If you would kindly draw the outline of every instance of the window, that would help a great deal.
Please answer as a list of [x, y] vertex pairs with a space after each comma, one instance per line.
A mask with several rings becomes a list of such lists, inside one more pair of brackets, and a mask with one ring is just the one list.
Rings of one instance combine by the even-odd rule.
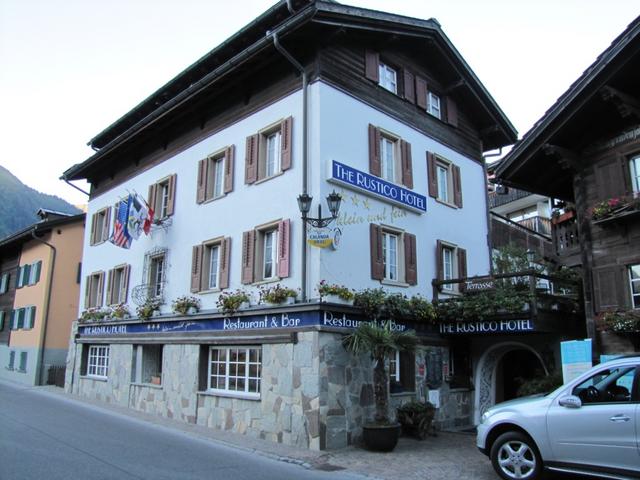
[[427, 159], [429, 179], [428, 190], [431, 197], [445, 204], [459, 208], [462, 208], [461, 173], [459, 167], [439, 156], [427, 151]]
[[101, 378], [107, 378], [109, 365], [110, 346], [106, 345], [85, 345], [86, 359], [82, 366], [81, 370], [84, 375]]
[[640, 264], [629, 266], [629, 278], [630, 286], [632, 301], [632, 308], [636, 309], [640, 309]]
[[389, 370], [390, 380], [393, 382], [400, 382], [400, 352], [396, 350], [393, 354], [390, 355], [389, 360]]
[[397, 93], [397, 71], [393, 68], [381, 62], [379, 64], [379, 85], [389, 91], [393, 93]]
[[27, 371], [28, 353], [29, 352], [20, 352], [20, 362], [19, 366], [18, 371], [23, 373]]
[[36, 314], [36, 306], [29, 306], [27, 307], [17, 308], [12, 311], [12, 323], [11, 330], [27, 329], [31, 329], [34, 327]]
[[411, 155], [411, 145], [394, 134], [384, 131], [380, 128], [370, 124], [369, 127], [369, 170], [371, 174], [382, 178], [390, 182], [404, 185], [408, 188], [413, 188], [412, 162]]
[[193, 247], [191, 292], [195, 293], [197, 292], [211, 290], [215, 291], [228, 288], [229, 284], [229, 268], [231, 241], [229, 237], [220, 237], [208, 241]]
[[382, 225], [370, 224], [371, 268], [371, 275], [373, 279], [395, 283], [413, 285], [417, 284], [416, 236], [400, 230]]
[[631, 180], [632, 188], [633, 192], [636, 194], [640, 193], [640, 155], [639, 155], [632, 158], [629, 163], [630, 169]]
[[163, 352], [163, 345], [133, 345], [132, 372], [132, 382], [137, 383], [155, 384], [160, 385], [162, 376]]
[[151, 297], [161, 297], [163, 294], [164, 288], [166, 264], [165, 263], [165, 253], [160, 253], [149, 256], [148, 261], [148, 277], [147, 282], [149, 285], [149, 292]]
[[233, 176], [235, 149], [233, 145], [212, 154], [205, 159], [199, 161], [198, 167], [197, 203], [200, 203], [221, 197], [233, 190]]
[[124, 303], [127, 301], [128, 287], [128, 282], [130, 269], [130, 265], [120, 265], [109, 271], [107, 281], [107, 304], [112, 305]]
[[449, 384], [450, 388], [473, 388], [471, 380], [472, 376], [472, 371], [470, 353], [471, 349], [468, 340], [463, 338], [456, 338], [452, 343], [449, 350], [449, 376], [447, 380]]
[[15, 367], [15, 358], [16, 352], [12, 350], [12, 351], [9, 352], [9, 362], [7, 367], [9, 370], [13, 370]]
[[110, 206], [97, 211], [92, 217], [92, 220], [90, 236], [90, 245], [96, 245], [108, 240], [109, 236], [111, 210]]
[[5, 271], [0, 278], [0, 294], [3, 294], [7, 292], [9, 288], [10, 274], [11, 273], [6, 272]]
[[148, 203], [154, 212], [154, 219], [162, 220], [174, 214], [174, 209], [177, 175], [173, 174], [160, 180], [149, 187]]
[[292, 116], [264, 129], [258, 133], [247, 137], [246, 146], [245, 171], [245, 184], [252, 184], [275, 176], [291, 168], [292, 158]]
[[282, 220], [282, 221], [267, 224], [243, 233], [242, 271], [242, 283], [246, 284], [288, 277], [289, 273], [290, 220]]
[[208, 367], [208, 383], [207, 388], [213, 391], [238, 394], [248, 397], [259, 398], [260, 394], [261, 370], [261, 347], [253, 346], [249, 347], [210, 347]]
[[412, 353], [396, 351], [389, 356], [390, 388], [390, 392], [393, 393], [415, 391], [415, 355]]
[[38, 261], [31, 264], [27, 264], [23, 265], [18, 268], [17, 289], [25, 286], [33, 285], [39, 282], [42, 266], [42, 261]]
[[85, 290], [85, 309], [99, 307], [101, 307], [103, 303], [104, 272], [95, 272], [86, 277]]
[[572, 394], [578, 396], [585, 405], [596, 403], [611, 403], [630, 402], [635, 370], [635, 366], [622, 366], [600, 371], [580, 384], [574, 387]]
[[428, 92], [427, 97], [427, 113], [434, 116], [439, 119], [441, 119], [441, 106], [440, 97], [432, 92]]
[[[467, 261], [466, 250], [455, 245], [438, 240], [436, 245], [437, 279], [442, 281], [465, 278], [467, 277]], [[459, 292], [459, 286], [456, 282], [449, 284], [443, 284], [440, 288], [445, 292]]]

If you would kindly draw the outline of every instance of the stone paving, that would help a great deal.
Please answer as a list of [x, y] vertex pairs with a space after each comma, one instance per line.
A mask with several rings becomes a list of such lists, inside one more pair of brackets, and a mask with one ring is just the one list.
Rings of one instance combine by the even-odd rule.
[[346, 471], [381, 480], [448, 480], [471, 479], [494, 480], [498, 478], [492, 469], [489, 460], [475, 449], [475, 434], [465, 433], [439, 432], [423, 441], [405, 437], [401, 438], [397, 447], [392, 453], [375, 453], [354, 446], [342, 449], [326, 451], [313, 451], [263, 440], [227, 431], [218, 430], [199, 425], [190, 424], [133, 410], [126, 407], [90, 400], [65, 393], [62, 389], [54, 387], [35, 387], [44, 394], [57, 396], [82, 405], [89, 405], [182, 432], [187, 434], [221, 443], [252, 453], [287, 462], [298, 464], [308, 468], [326, 471]]

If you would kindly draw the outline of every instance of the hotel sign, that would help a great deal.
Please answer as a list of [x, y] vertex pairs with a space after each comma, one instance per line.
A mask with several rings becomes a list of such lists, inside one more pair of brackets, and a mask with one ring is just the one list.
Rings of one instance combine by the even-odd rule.
[[531, 319], [519, 319], [515, 320], [478, 321], [458, 322], [450, 322], [440, 324], [439, 332], [444, 335], [479, 334], [519, 333], [532, 333], [535, 329]]
[[426, 197], [376, 176], [360, 171], [339, 162], [333, 160], [332, 165], [331, 178], [328, 180], [342, 185], [396, 204], [419, 213], [426, 213], [426, 206], [427, 202]]

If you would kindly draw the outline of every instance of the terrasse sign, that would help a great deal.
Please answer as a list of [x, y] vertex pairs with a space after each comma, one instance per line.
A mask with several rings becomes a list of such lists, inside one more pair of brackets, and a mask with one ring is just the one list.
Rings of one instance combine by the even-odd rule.
[[490, 334], [503, 333], [518, 333], [533, 332], [535, 329], [531, 319], [518, 319], [516, 320], [478, 321], [474, 322], [450, 322], [440, 324], [440, 333], [444, 335], [477, 334], [481, 334], [486, 333]]
[[330, 181], [337, 183], [400, 205], [411, 210], [421, 213], [426, 212], [426, 197], [407, 189], [386, 181], [380, 178], [355, 169], [349, 166], [333, 160], [332, 165], [332, 169]]

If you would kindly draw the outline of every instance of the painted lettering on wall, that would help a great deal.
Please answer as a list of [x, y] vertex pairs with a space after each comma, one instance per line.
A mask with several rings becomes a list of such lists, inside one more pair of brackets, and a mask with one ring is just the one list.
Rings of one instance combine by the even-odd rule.
[[[347, 314], [338, 315], [331, 312], [324, 312], [324, 316], [323, 325], [326, 326], [342, 328], [358, 328], [359, 325], [363, 323], [369, 323], [378, 324], [378, 322], [351, 318], [347, 317]], [[385, 325], [388, 322], [391, 330], [394, 331], [403, 331], [407, 330], [407, 326], [396, 322], [392, 320], [385, 321]]]
[[245, 320], [241, 318], [237, 318], [233, 319], [229, 318], [224, 318], [223, 323], [223, 330], [243, 330], [256, 329], [279, 328], [287, 328], [299, 326], [301, 323], [301, 319], [285, 314], [271, 316], [265, 315], [263, 319], [257, 320]]
[[452, 322], [440, 324], [440, 334], [471, 334], [494, 333], [510, 333], [529, 332], [534, 331], [534, 327], [530, 319], [519, 319], [515, 320], [486, 321], [470, 322]]
[[111, 326], [91, 326], [83, 328], [86, 335], [97, 335], [120, 334], [127, 334], [127, 325], [113, 325]]

